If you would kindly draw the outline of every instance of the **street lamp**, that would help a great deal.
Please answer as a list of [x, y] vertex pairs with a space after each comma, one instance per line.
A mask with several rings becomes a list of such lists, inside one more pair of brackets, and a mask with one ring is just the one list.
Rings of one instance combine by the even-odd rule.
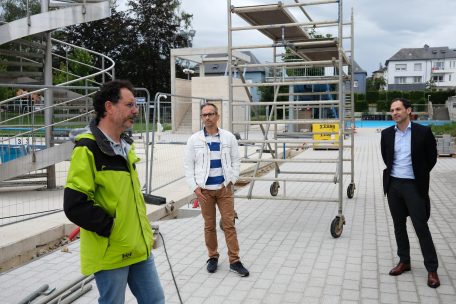
[[183, 71], [186, 75], [187, 73], [187, 79], [190, 80], [190, 74], [194, 75], [193, 74], [196, 72], [193, 70], [188, 68], [184, 68], [186, 69], [183, 69]]
[[433, 108], [432, 103], [430, 99], [431, 95], [428, 95], [427, 101], [428, 115], [428, 120], [434, 119], [433, 118]]
[[160, 94], [157, 99], [157, 130], [158, 132], [162, 132], [163, 130], [162, 123], [161, 125], [160, 118], [160, 102], [162, 98], [165, 99], [167, 98], [167, 95], [163, 94]]

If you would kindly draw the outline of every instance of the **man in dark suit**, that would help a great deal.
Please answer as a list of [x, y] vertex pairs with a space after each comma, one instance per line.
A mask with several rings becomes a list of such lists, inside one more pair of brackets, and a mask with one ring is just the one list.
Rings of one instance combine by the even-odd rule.
[[437, 288], [440, 284], [439, 278], [437, 274], [438, 262], [436, 251], [428, 225], [430, 214], [429, 183], [430, 179], [430, 172], [436, 163], [437, 159], [436, 141], [430, 128], [410, 121], [411, 108], [411, 102], [404, 98], [397, 98], [392, 100], [390, 111], [396, 125], [383, 130], [381, 134], [381, 151], [383, 160], [386, 166], [383, 173], [383, 182], [384, 192], [387, 196], [389, 206], [393, 221], [397, 246], [397, 253], [400, 259], [399, 263], [388, 273], [393, 276], [399, 275], [406, 271], [411, 270], [410, 257], [410, 248], [406, 225], [407, 216], [410, 216], [412, 222], [419, 241], [424, 260], [424, 264], [428, 272], [428, 287]]

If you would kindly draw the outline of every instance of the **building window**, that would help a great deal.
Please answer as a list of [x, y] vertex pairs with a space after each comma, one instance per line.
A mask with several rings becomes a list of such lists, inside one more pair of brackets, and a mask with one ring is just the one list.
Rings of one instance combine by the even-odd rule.
[[406, 82], [406, 77], [395, 77], [395, 84], [405, 84]]
[[353, 85], [354, 88], [358, 88], [359, 84], [358, 86], [358, 80], [354, 80]]
[[449, 76], [448, 81], [451, 82], [451, 78], [453, 78], [451, 76], [453, 75], [449, 74]]
[[432, 76], [432, 80], [435, 82], [443, 82], [443, 75], [439, 75], [435, 76]]
[[422, 76], [414, 76], [413, 78], [413, 82], [416, 83], [421, 83], [422, 81]]
[[396, 64], [395, 67], [396, 71], [406, 71], [407, 69], [407, 65], [405, 64]]
[[444, 62], [442, 61], [436, 61], [438, 62], [434, 62], [432, 69], [433, 71], [436, 70], [444, 70]]
[[452, 69], [456, 68], [456, 61], [450, 61], [450, 68], [454, 68]]
[[422, 69], [422, 63], [415, 63], [414, 66], [414, 71], [421, 71]]

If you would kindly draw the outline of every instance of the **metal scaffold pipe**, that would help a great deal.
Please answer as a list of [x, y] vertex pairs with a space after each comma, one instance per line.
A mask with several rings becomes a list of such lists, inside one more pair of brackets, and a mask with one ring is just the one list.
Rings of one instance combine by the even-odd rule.
[[304, 3], [285, 4], [281, 3], [268, 5], [250, 6], [240, 7], [232, 7], [228, 9], [230, 9], [232, 13], [236, 13], [238, 14], [242, 13], [255, 12], [267, 11], [274, 10], [278, 8], [291, 8], [296, 7], [309, 6], [325, 4], [331, 4], [340, 2], [337, 0], [328, 0], [326, 1], [311, 1]]
[[337, 20], [326, 20], [328, 21], [310, 22], [299, 22], [289, 23], [277, 24], [261, 25], [251, 26], [233, 27], [232, 30], [233, 31], [256, 30], [263, 29], [284, 28], [300, 26], [315, 27], [319, 26], [320, 25], [330, 25], [334, 26], [337, 25]]

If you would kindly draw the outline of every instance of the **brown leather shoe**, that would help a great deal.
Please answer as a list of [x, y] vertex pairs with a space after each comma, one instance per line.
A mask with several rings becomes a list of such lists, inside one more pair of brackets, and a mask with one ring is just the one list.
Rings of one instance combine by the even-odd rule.
[[405, 263], [399, 262], [394, 268], [393, 267], [389, 273], [389, 275], [393, 276], [397, 276], [402, 274], [402, 273], [406, 271], [410, 271], [411, 269], [411, 264], [409, 263]]
[[437, 272], [429, 272], [428, 275], [428, 279], [427, 283], [429, 287], [434, 288], [436, 288], [440, 286], [440, 281]]

